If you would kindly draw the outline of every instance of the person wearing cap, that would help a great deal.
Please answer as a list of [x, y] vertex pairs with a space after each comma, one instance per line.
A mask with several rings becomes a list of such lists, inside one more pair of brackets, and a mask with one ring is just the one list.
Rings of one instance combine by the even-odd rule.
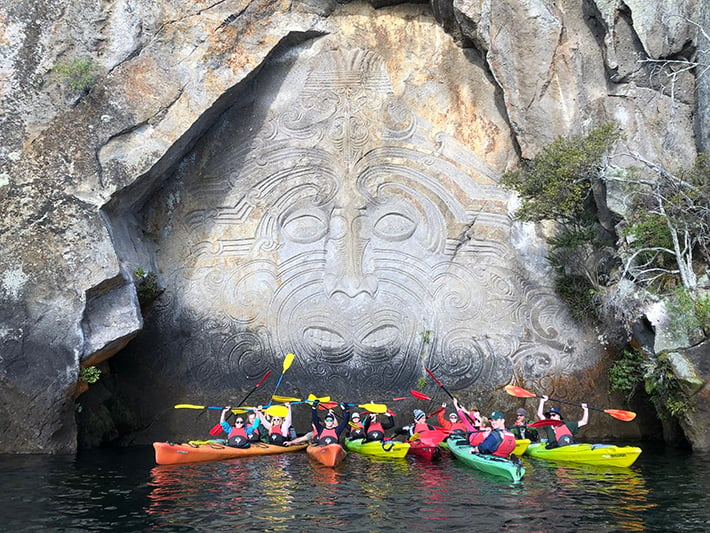
[[433, 431], [437, 429], [426, 422], [426, 413], [420, 409], [414, 409], [413, 414], [413, 423], [407, 426], [395, 429], [395, 434], [400, 435], [408, 435], [410, 438], [416, 434], [421, 434], [428, 431]]
[[515, 435], [516, 439], [528, 439], [532, 442], [537, 442], [539, 439], [539, 435], [535, 429], [530, 429], [526, 426], [530, 423], [527, 419], [527, 411], [523, 408], [518, 408], [516, 412], [516, 418], [513, 429], [511, 427], [511, 432]]
[[390, 429], [394, 427], [394, 418], [391, 412], [387, 411], [386, 415], [388, 419], [386, 422], [379, 422], [377, 413], [370, 413], [365, 419], [364, 426], [365, 434], [365, 439], [368, 441], [382, 441], [384, 438], [384, 432], [386, 429]]
[[451, 412], [445, 416], [447, 403], [442, 403], [442, 409], [438, 411], [437, 419], [440, 426], [451, 434], [464, 435], [467, 431], [467, 427], [457, 412]]
[[322, 446], [331, 444], [338, 443], [342, 433], [348, 425], [350, 414], [347, 405], [342, 403], [340, 405], [342, 413], [342, 421], [337, 424], [334, 412], [329, 409], [324, 418], [322, 425], [317, 410], [318, 402], [314, 402], [312, 409], [312, 423], [314, 430], [314, 439], [318, 445]]
[[498, 456], [496, 457], [508, 458], [515, 448], [516, 444], [514, 435], [505, 429], [505, 421], [503, 413], [499, 411], [495, 411], [488, 417], [492, 428], [490, 434], [477, 446], [472, 446], [471, 453], [477, 453]]
[[348, 426], [348, 430], [347, 437], [351, 439], [360, 439], [365, 437], [364, 425], [361, 421], [360, 414], [356, 411], [351, 414]]
[[587, 403], [582, 403], [583, 415], [579, 421], [575, 422], [564, 422], [561, 410], [556, 407], [551, 407], [549, 411], [545, 412], [544, 408], [545, 402], [550, 398], [547, 396], [541, 396], [537, 414], [540, 420], [549, 419], [555, 421], [560, 421], [559, 425], [544, 427], [548, 438], [548, 443], [546, 447], [548, 449], [567, 445], [575, 443], [573, 436], [577, 434], [580, 428], [588, 423], [588, 417], [589, 415]]

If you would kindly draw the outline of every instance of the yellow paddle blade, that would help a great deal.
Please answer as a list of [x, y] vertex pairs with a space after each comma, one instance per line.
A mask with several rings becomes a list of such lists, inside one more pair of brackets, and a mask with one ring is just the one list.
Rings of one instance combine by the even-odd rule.
[[246, 409], [231, 409], [231, 412], [234, 414], [244, 414], [248, 412]]
[[291, 365], [296, 355], [292, 353], [288, 353], [285, 357], [283, 364], [283, 372], [285, 372]]
[[278, 417], [283, 418], [287, 416], [289, 411], [286, 406], [279, 405], [275, 405], [269, 407], [264, 411], [273, 417]]
[[408, 438], [408, 442], [412, 442], [420, 439], [420, 434], [418, 433], [414, 433], [413, 435]]
[[372, 413], [383, 414], [387, 412], [387, 407], [385, 404], [368, 403], [364, 404], [361, 404], [357, 406]]
[[285, 403], [287, 402], [292, 403], [297, 402], [301, 402], [301, 399], [298, 398], [285, 396], [276, 395], [272, 397], [272, 400], [279, 403]]
[[197, 409], [201, 410], [206, 408], [205, 406], [189, 404], [177, 404], [173, 407], [176, 409]]
[[308, 399], [308, 401], [312, 402], [318, 400], [316, 401], [323, 402], [330, 402], [331, 400], [331, 396], [317, 397], [313, 394], [309, 394]]

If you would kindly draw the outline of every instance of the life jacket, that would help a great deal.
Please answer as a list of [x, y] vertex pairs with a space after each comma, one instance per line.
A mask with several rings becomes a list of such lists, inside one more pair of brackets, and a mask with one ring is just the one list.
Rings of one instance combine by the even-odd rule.
[[318, 445], [327, 445], [336, 443], [340, 440], [334, 428], [333, 429], [323, 428], [318, 437]]
[[359, 439], [365, 437], [364, 426], [361, 422], [350, 422], [358, 427], [355, 428], [350, 425], [348, 435], [350, 439]]
[[511, 432], [503, 430], [502, 432], [503, 439], [496, 450], [492, 455], [504, 458], [508, 458], [515, 448], [516, 444], [515, 436]]
[[485, 438], [491, 433], [484, 431], [479, 431], [473, 432], [469, 435], [469, 444], [472, 446], [477, 446], [485, 440]]
[[367, 440], [382, 440], [384, 437], [384, 429], [381, 423], [377, 422], [372, 422], [374, 423], [369, 424], [367, 435]]
[[253, 430], [248, 436], [249, 440], [253, 442], [257, 442], [261, 440], [261, 435], [259, 430], [260, 426], [256, 426]]
[[573, 436], [566, 424], [560, 424], [562, 425], [552, 427], [555, 434], [555, 438], [558, 446], [564, 446], [575, 443], [574, 442]]
[[286, 441], [286, 439], [283, 434], [281, 426], [271, 426], [268, 439], [269, 443], [276, 445], [283, 446]]
[[414, 425], [413, 430], [412, 428], [413, 433], [421, 433], [427, 431], [431, 430], [430, 429], [429, 425], [425, 422], [419, 422]]
[[228, 436], [228, 445], [235, 447], [249, 447], [249, 439], [243, 426], [241, 427], [233, 426]]

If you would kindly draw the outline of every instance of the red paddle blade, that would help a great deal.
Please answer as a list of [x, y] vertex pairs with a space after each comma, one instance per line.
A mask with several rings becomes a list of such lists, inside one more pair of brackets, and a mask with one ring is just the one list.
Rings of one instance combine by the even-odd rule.
[[516, 397], [525, 398], [529, 398], [536, 397], [536, 395], [520, 387], [512, 385], [505, 386], [505, 390], [508, 394]]
[[527, 424], [527, 427], [539, 427], [554, 426], [558, 426], [563, 424], [563, 420], [546, 419], [542, 419], [544, 420], [539, 420], [530, 424]]
[[445, 411], [445, 408], [441, 407], [439, 408], [430, 414], [427, 415], [427, 419], [428, 418], [435, 416], [444, 411]]
[[415, 390], [411, 390], [410, 392], [413, 397], [422, 400], [432, 401], [430, 397], [420, 392]]
[[333, 408], [337, 406], [338, 404], [339, 403], [332, 401], [328, 401], [330, 402], [320, 402], [318, 406], [319, 410], [328, 410]]
[[209, 434], [213, 436], [217, 436], [221, 434], [223, 432], [223, 428], [220, 423], [217, 423], [209, 432]]
[[634, 412], [622, 410], [612, 409], [605, 409], [604, 412], [617, 419], [624, 421], [632, 421], [636, 417], [636, 413]]

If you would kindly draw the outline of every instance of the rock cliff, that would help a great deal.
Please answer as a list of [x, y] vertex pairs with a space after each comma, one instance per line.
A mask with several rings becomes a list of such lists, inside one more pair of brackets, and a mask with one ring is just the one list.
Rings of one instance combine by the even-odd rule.
[[[553, 289], [538, 228], [514, 221], [515, 197], [498, 184], [500, 176], [559, 136], [577, 135], [602, 122], [615, 121], [626, 135], [625, 149], [672, 168], [689, 164], [708, 143], [708, 78], [695, 80], [695, 70], [673, 69], [667, 60], [690, 61], [704, 38], [699, 29], [710, 17], [701, 0], [510, 0], [352, 1], [22, 0], [2, 3], [0, 151], [0, 452], [72, 452], [76, 446], [75, 410], [80, 368], [100, 364], [124, 411], [131, 442], [194, 436], [172, 404], [226, 401], [281, 364], [285, 352], [298, 354], [283, 384], [295, 394], [322, 393], [367, 399], [409, 391], [432, 367], [451, 389], [484, 405], [501, 400], [500, 387], [518, 378], [556, 395], [607, 402], [605, 383], [606, 355], [597, 332], [574, 323]], [[153, 303], [140, 302], [135, 288], [145, 274], [154, 275], [162, 292]], [[642, 427], [592, 423], [598, 436], [639, 437]], [[634, 164], [619, 155], [618, 166]], [[125, 433], [113, 426], [105, 434]]]

